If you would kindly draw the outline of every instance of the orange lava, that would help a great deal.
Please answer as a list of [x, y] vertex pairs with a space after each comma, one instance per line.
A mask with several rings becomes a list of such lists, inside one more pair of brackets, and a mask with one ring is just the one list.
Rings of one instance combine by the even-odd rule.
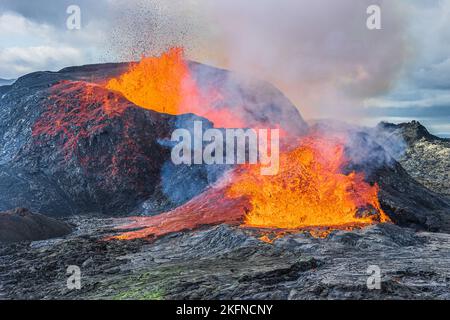
[[[152, 238], [180, 231], [197, 229], [205, 225], [215, 225], [223, 223], [249, 228], [261, 228], [263, 233], [261, 240], [270, 243], [287, 233], [296, 230], [308, 231], [315, 237], [325, 237], [333, 230], [347, 230], [390, 221], [381, 208], [378, 199], [378, 186], [365, 182], [363, 173], [344, 173], [343, 169], [348, 162], [344, 150], [344, 141], [340, 138], [330, 138], [313, 134], [301, 140], [298, 147], [280, 155], [280, 171], [278, 175], [270, 176], [261, 176], [259, 166], [240, 166], [218, 185], [211, 188], [182, 206], [172, 211], [151, 217], [135, 218], [135, 222], [122, 228], [142, 228], [137, 231], [125, 232], [115, 238], [121, 239]], [[265, 232], [274, 233], [270, 237]]]
[[205, 226], [218, 225], [224, 223], [231, 225], [239, 225], [243, 223], [244, 213], [243, 208], [245, 208], [247, 201], [243, 198], [230, 199], [223, 197], [223, 190], [220, 186], [209, 189], [185, 204], [169, 212], [150, 217], [138, 217], [132, 218], [133, 222], [127, 225], [121, 227], [118, 229], [139, 229], [134, 231], [126, 231], [117, 236], [111, 238], [115, 239], [128, 240], [142, 238], [151, 239], [173, 233], [198, 229]]
[[183, 50], [180, 48], [174, 48], [158, 57], [145, 57], [138, 63], [131, 65], [129, 71], [117, 78], [112, 79], [107, 83], [106, 87], [111, 90], [119, 91], [130, 101], [144, 108], [156, 111], [175, 115], [180, 113], [181, 110], [187, 110], [190, 105], [198, 105], [200, 102], [200, 95], [195, 82], [190, 75], [189, 69], [183, 57]]
[[313, 134], [301, 140], [300, 146], [293, 150], [280, 155], [280, 171], [278, 175], [270, 176], [260, 175], [260, 168], [256, 166], [241, 168], [234, 181], [225, 194], [230, 198], [246, 196], [250, 199], [251, 209], [245, 216], [245, 225], [254, 227], [271, 228], [296, 229], [315, 227], [347, 228], [353, 225], [362, 226], [390, 220], [381, 208], [378, 199], [378, 186], [369, 184], [364, 181], [364, 174], [354, 172], [344, 173], [343, 169], [348, 162], [344, 150], [344, 142], [337, 138], [330, 138]]
[[227, 108], [213, 106], [224, 98], [217, 92], [201, 92], [194, 78], [184, 57], [184, 50], [180, 48], [172, 48], [158, 57], [143, 57], [140, 62], [132, 64], [127, 72], [117, 78], [110, 79], [106, 85], [107, 89], [119, 92], [130, 101], [143, 108], [173, 115], [191, 113], [208, 118], [216, 127], [227, 128], [238, 128], [245, 127], [245, 122]]

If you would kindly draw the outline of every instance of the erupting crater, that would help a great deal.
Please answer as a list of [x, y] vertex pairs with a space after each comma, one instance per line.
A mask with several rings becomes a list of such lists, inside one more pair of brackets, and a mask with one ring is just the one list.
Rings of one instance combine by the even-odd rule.
[[[119, 239], [152, 238], [176, 232], [197, 229], [203, 226], [225, 223], [242, 227], [275, 231], [275, 237], [282, 236], [286, 231], [306, 230], [319, 237], [327, 233], [322, 230], [349, 229], [379, 223], [390, 222], [389, 218], [381, 208], [378, 198], [378, 186], [367, 183], [363, 173], [353, 172], [345, 173], [345, 167], [350, 163], [345, 154], [345, 137], [327, 137], [322, 134], [312, 133], [299, 140], [298, 146], [280, 155], [280, 172], [275, 176], [262, 176], [258, 166], [243, 165], [236, 168], [231, 172], [218, 184], [192, 200], [172, 211], [153, 217], [141, 217], [133, 218], [133, 223], [119, 229], [138, 229], [130, 232], [126, 231], [115, 237]], [[262, 235], [261, 240], [269, 242], [272, 240], [266, 235]]]
[[223, 104], [223, 98], [219, 91], [213, 90], [205, 91], [201, 90], [190, 70], [182, 48], [175, 47], [156, 57], [143, 57], [139, 62], [131, 64], [129, 70], [117, 78], [110, 79], [106, 85], [107, 89], [119, 92], [130, 101], [143, 108], [167, 114], [176, 115], [191, 113], [208, 118], [217, 127], [223, 128], [234, 127], [244, 127], [244, 121], [225, 107], [217, 107], [218, 104]]
[[[282, 230], [341, 229], [365, 226], [390, 221], [378, 202], [378, 186], [367, 183], [363, 173], [345, 171], [350, 162], [345, 153], [346, 137], [340, 136], [334, 137], [311, 131], [307, 136], [298, 139], [293, 143], [293, 137], [283, 137], [284, 150], [280, 155], [280, 171], [274, 176], [263, 176], [259, 165], [243, 165], [236, 167], [217, 184], [178, 208], [156, 216], [133, 218], [134, 222], [121, 228], [134, 230], [115, 236], [120, 239], [150, 238], [181, 231], [198, 229], [203, 226], [225, 223], [247, 228]], [[103, 129], [111, 118], [120, 117], [131, 102], [143, 108], [174, 115], [190, 113], [206, 117], [218, 127], [247, 128], [237, 113], [225, 108], [216, 108], [215, 101], [221, 96], [200, 90], [184, 58], [182, 49], [174, 48], [158, 57], [148, 57], [130, 65], [129, 70], [117, 78], [112, 78], [103, 86], [80, 82], [62, 82], [52, 89], [65, 93], [50, 98], [51, 107], [33, 127], [34, 137], [62, 137], [68, 155], [76, 149], [79, 137], [89, 137]]]
[[239, 168], [235, 178], [227, 190], [226, 196], [234, 198], [246, 195], [250, 200], [251, 208], [245, 215], [245, 226], [269, 228], [294, 229], [317, 227], [334, 227], [339, 228], [357, 225], [367, 225], [379, 222], [385, 222], [390, 220], [380, 207], [378, 199], [378, 186], [369, 184], [364, 181], [364, 174], [355, 172], [344, 173], [345, 166], [350, 162], [345, 155], [345, 145], [341, 138], [329, 138], [319, 134], [313, 133], [307, 137], [301, 139], [298, 147], [280, 155], [280, 170], [279, 174], [271, 176], [260, 175], [257, 166]]

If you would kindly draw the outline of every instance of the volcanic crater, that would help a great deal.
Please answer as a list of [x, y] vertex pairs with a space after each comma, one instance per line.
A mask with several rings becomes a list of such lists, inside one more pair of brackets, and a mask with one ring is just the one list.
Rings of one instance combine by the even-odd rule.
[[[175, 47], [159, 57], [143, 58], [140, 62], [72, 67], [56, 72], [37, 72], [22, 77], [10, 85], [0, 86], [0, 211], [21, 207], [76, 224], [77, 230], [68, 236], [34, 242], [0, 243], [0, 298], [112, 298], [123, 299], [146, 298], [253, 298], [407, 298], [448, 297], [450, 242], [450, 197], [416, 171], [421, 167], [412, 163], [410, 154], [419, 148], [414, 137], [409, 141], [411, 130], [423, 129], [415, 123], [392, 129], [386, 136], [386, 124], [370, 129], [352, 126], [338, 127], [331, 120], [307, 125], [294, 105], [278, 90], [266, 82], [244, 78], [228, 71], [185, 60], [181, 49]], [[174, 165], [170, 160], [171, 134], [177, 128], [193, 128], [194, 121], [201, 121], [204, 128], [278, 128], [282, 131], [279, 175], [261, 176], [257, 165]], [[80, 265], [86, 274], [86, 283], [81, 291], [70, 291], [63, 287], [66, 265]], [[378, 265], [386, 271], [383, 291], [369, 291], [365, 285], [364, 276], [368, 265]], [[406, 158], [393, 153], [388, 146], [406, 140]], [[423, 282], [440, 286], [419, 287]]]

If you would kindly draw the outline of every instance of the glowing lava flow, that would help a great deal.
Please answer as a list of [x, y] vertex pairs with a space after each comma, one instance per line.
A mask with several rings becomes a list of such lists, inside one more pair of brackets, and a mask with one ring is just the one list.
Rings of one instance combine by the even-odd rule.
[[217, 108], [213, 106], [222, 99], [219, 92], [201, 92], [194, 78], [184, 57], [184, 52], [182, 48], [172, 48], [158, 57], [143, 57], [140, 62], [132, 64], [127, 72], [117, 78], [110, 79], [106, 85], [107, 89], [119, 92], [130, 101], [143, 108], [173, 115], [191, 113], [208, 118], [216, 127], [225, 128], [236, 128], [245, 127], [244, 122], [227, 108]]
[[[328, 138], [321, 135], [312, 134], [300, 140], [299, 147], [280, 155], [280, 171], [278, 175], [270, 176], [262, 176], [257, 166], [240, 166], [218, 185], [209, 189], [194, 199], [174, 210], [154, 217], [135, 218], [135, 223], [121, 228], [143, 228], [140, 230], [123, 233], [115, 238], [122, 239], [151, 238], [185, 230], [193, 230], [204, 225], [227, 224], [267, 229], [276, 229], [277, 235], [283, 235], [283, 230], [307, 230], [320, 237], [326, 234], [316, 228], [335, 229], [350, 229], [390, 221], [381, 208], [378, 199], [378, 186], [369, 184], [364, 181], [364, 174], [354, 172], [342, 173], [347, 161], [344, 150], [344, 142], [336, 138]], [[273, 241], [266, 237], [262, 237], [262, 241]]]
[[[124, 233], [116, 238], [122, 239], [145, 238], [163, 235], [184, 230], [191, 230], [206, 225], [225, 223], [234, 224], [238, 223], [245, 227], [271, 228], [276, 229], [335, 228], [340, 229], [389, 221], [378, 201], [378, 186], [365, 183], [363, 174], [354, 172], [344, 173], [344, 168], [348, 163], [344, 151], [345, 139], [330, 138], [312, 133], [300, 141], [297, 147], [280, 155], [280, 172], [273, 176], [261, 176], [259, 166], [242, 166], [235, 169], [229, 181], [221, 183], [220, 187], [213, 187], [175, 210], [152, 217], [136, 218], [133, 224], [123, 228], [141, 228], [140, 230]], [[140, 62], [131, 65], [128, 72], [108, 82], [105, 88], [119, 92], [128, 100], [141, 107], [159, 112], [173, 114], [192, 113], [209, 118], [217, 127], [230, 128], [244, 128], [246, 124], [227, 108], [214, 108], [215, 102], [221, 98], [220, 92], [206, 94], [199, 89], [180, 48], [174, 48], [158, 57], [145, 57]]]
[[289, 152], [280, 155], [280, 171], [278, 175], [270, 176], [260, 176], [258, 167], [248, 167], [241, 169], [235, 180], [230, 186], [226, 195], [233, 198], [245, 196], [250, 199], [251, 209], [245, 216], [245, 225], [255, 227], [293, 229], [316, 227], [333, 227], [338, 228], [352, 226], [361, 226], [390, 220], [381, 208], [378, 199], [378, 185], [370, 186], [364, 179], [364, 174], [353, 172], [347, 174], [343, 173], [344, 166], [348, 163], [344, 150], [344, 143], [336, 138], [329, 138], [319, 135], [310, 135], [302, 140], [299, 147]]
[[123, 240], [128, 240], [142, 238], [150, 239], [181, 231], [195, 230], [205, 226], [218, 225], [224, 223], [231, 225], [239, 225], [243, 223], [243, 209], [247, 204], [246, 199], [242, 198], [231, 199], [223, 196], [224, 192], [222, 186], [216, 186], [207, 190], [203, 193], [181, 206], [169, 212], [150, 217], [137, 217], [131, 218], [132, 222], [129, 224], [118, 228], [121, 229], [139, 229], [132, 231], [124, 231], [119, 235], [111, 238]]

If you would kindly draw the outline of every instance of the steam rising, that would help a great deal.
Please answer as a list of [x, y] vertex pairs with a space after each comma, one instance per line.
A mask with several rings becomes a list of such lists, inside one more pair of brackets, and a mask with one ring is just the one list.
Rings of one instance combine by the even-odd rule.
[[399, 8], [390, 1], [377, 1], [382, 9], [382, 22], [383, 30], [369, 31], [366, 26], [366, 8], [375, 1], [357, 1], [351, 0], [335, 1], [321, 0], [317, 1], [261, 0], [256, 4], [249, 1], [228, 0], [215, 2], [214, 11], [225, 37], [225, 54], [228, 58], [228, 66], [232, 69], [250, 73], [269, 80], [279, 87], [292, 99], [306, 117], [340, 117], [344, 110], [359, 106], [360, 101], [364, 98], [379, 95], [388, 89], [399, 71], [405, 58], [406, 48], [402, 38], [403, 33]]
[[[164, 1], [135, 1], [135, 6], [119, 1], [117, 5], [119, 20], [117, 25], [112, 26], [113, 50], [123, 54], [132, 52], [136, 58], [143, 54], [157, 54], [174, 45], [181, 45], [187, 49], [189, 58], [233, 70], [272, 82], [290, 98], [306, 118], [343, 117], [347, 120], [356, 115], [355, 108], [361, 108], [363, 100], [385, 93], [396, 79], [408, 54], [408, 48], [404, 39], [404, 22], [405, 6], [397, 2], [381, 0], [343, 0], [339, 1], [329, 0], [261, 0], [257, 1], [225, 0], [208, 1], [204, 0]], [[382, 30], [368, 30], [366, 26], [367, 6], [378, 3], [382, 10]]]

